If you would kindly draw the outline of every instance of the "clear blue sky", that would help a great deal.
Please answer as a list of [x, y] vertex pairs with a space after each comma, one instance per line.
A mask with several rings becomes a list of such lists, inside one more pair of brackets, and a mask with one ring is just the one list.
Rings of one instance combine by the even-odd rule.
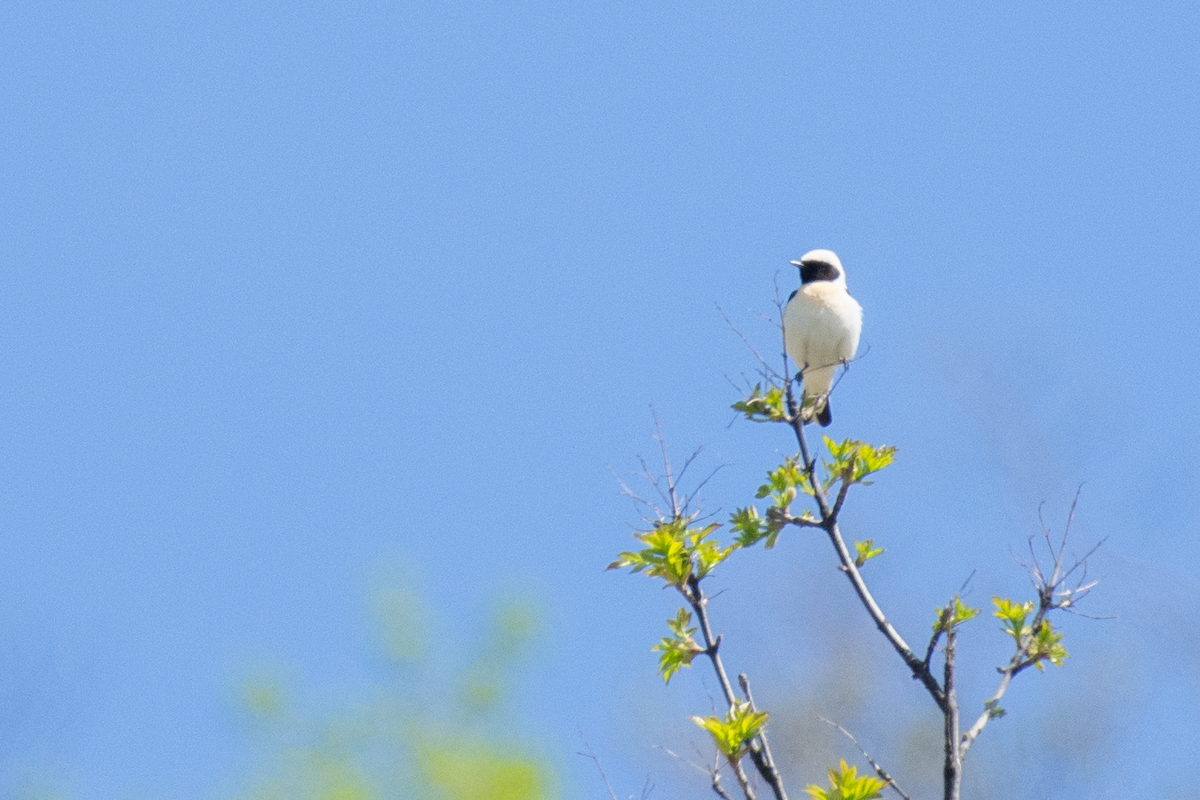
[[[1097, 680], [1105, 738], [1090, 769], [1065, 774], [1073, 793], [1123, 798], [1131, 778], [1151, 797], [1194, 783], [1200, 694], [1197, 313], [1200, 296], [1200, 10], [1193, 4], [822, 4], [473, 2], [9, 3], [0, 14], [0, 537], [0, 793], [39, 769], [64, 775], [74, 798], [214, 796], [245, 750], [227, 695], [239, 663], [264, 653], [296, 666], [316, 688], [371, 681], [368, 578], [381, 562], [409, 564], [464, 643], [478, 632], [489, 597], [512, 586], [530, 587], [548, 615], [533, 685], [518, 710], [561, 762], [568, 796], [600, 797], [590, 763], [573, 755], [582, 728], [627, 794], [671, 768], [637, 714], [664, 707], [676, 728], [707, 707], [698, 680], [660, 688], [648, 650], [675, 604], [647, 581], [599, 571], [624, 547], [635, 516], [611, 479], [653, 453], [651, 403], [679, 456], [704, 443], [699, 470], [726, 464], [705, 490], [711, 509], [740, 505], [790, 444], [782, 433], [731, 422], [729, 381], [754, 365], [715, 309], [718, 303], [767, 352], [777, 344], [753, 310], [770, 311], [774, 280], [791, 290], [789, 260], [816, 246], [837, 250], [865, 314], [865, 357], [839, 386], [833, 434], [899, 445], [899, 464], [851, 503], [848, 528], [889, 547], [876, 569], [882, 597], [914, 640], [973, 568], [975, 603], [1026, 587], [1010, 556], [1036, 528], [1039, 502], [1055, 526], [1081, 482], [1080, 542], [1107, 536], [1092, 610], [1119, 621], [1067, 620], [1069, 667], [1016, 685], [1012, 719]], [[790, 587], [834, 572], [828, 552], [794, 542], [723, 577], [731, 610], [761, 604], [733, 652], [751, 669], [803, 684], [789, 641], [771, 637], [773, 620], [804, 630]], [[1000, 651], [987, 622], [975, 636], [981, 699]], [[869, 643], [871, 627], [850, 609], [845, 630]], [[1014, 752], [1017, 724], [984, 735]]]

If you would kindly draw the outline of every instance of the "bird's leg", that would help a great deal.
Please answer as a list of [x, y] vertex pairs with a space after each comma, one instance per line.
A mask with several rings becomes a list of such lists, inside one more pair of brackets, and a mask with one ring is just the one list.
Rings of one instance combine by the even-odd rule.
[[805, 372], [810, 366], [806, 363], [796, 374], [795, 381], [799, 390], [799, 411], [802, 424], [805, 425], [812, 423], [812, 411], [811, 407], [806, 410], [805, 396], [803, 391], [804, 375]]

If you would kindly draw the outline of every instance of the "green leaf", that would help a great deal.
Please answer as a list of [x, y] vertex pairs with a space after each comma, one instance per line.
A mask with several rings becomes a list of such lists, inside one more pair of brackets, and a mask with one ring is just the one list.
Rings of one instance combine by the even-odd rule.
[[775, 386], [770, 386], [764, 395], [761, 384], [756, 384], [751, 391], [743, 400], [733, 403], [732, 408], [745, 416], [749, 420], [757, 422], [788, 422], [788, 417], [785, 407], [785, 395], [781, 387]]
[[692, 721], [709, 732], [719, 750], [732, 761], [738, 760], [743, 754], [749, 742], [757, 736], [765, 725], [769, 717], [768, 712], [752, 710], [749, 702], [740, 702], [733, 705], [723, 720], [714, 716], [706, 717], [692, 716]]
[[775, 506], [770, 507], [768, 518], [761, 518], [755, 505], [750, 506], [736, 510], [731, 517], [731, 528], [739, 534], [734, 541], [735, 547], [751, 547], [766, 539], [765, 549], [770, 549], [774, 547], [784, 523], [780, 521], [780, 516]]
[[825, 482], [827, 488], [840, 481], [869, 485], [870, 481], [864, 481], [865, 477], [886, 467], [893, 463], [897, 448], [893, 446], [886, 446], [875, 447], [862, 441], [847, 439], [838, 444], [826, 435], [823, 439], [831, 460], [825, 460], [823, 465], [829, 477]]
[[856, 550], [855, 566], [861, 567], [869, 560], [885, 552], [884, 548], [873, 548], [873, 540], [867, 540], [862, 542], [858, 541], [854, 542]]
[[933, 627], [935, 633], [953, 628], [976, 617], [981, 610], [972, 608], [963, 603], [959, 597], [955, 596], [952, 602], [946, 607], [936, 608], [937, 618]]
[[884, 781], [871, 775], [858, 776], [856, 767], [847, 765], [846, 760], [841, 760], [838, 769], [829, 768], [830, 789], [825, 789], [817, 785], [810, 785], [804, 790], [815, 800], [874, 800], [881, 797], [882, 790], [886, 785]]
[[1006, 598], [994, 597], [993, 602], [996, 608], [993, 615], [1001, 620], [1003, 630], [1014, 638], [1015, 643], [1019, 647], [1024, 646], [1025, 640], [1032, 632], [1026, 623], [1029, 613], [1033, 611], [1034, 604], [1031, 600], [1020, 604]]
[[798, 488], [808, 494], [812, 494], [807, 474], [801, 469], [799, 455], [788, 457], [783, 465], [768, 473], [768, 482], [760, 486], [756, 494], [759, 499], [771, 496], [776, 499], [776, 505], [785, 505], [779, 501], [791, 489], [791, 499], [795, 499], [795, 490]]
[[670, 678], [683, 667], [689, 667], [695, 656], [705, 651], [694, 639], [693, 635], [697, 629], [690, 626], [692, 614], [684, 609], [680, 609], [675, 618], [667, 621], [668, 626], [674, 636], [661, 639], [663, 640], [651, 650], [660, 653], [659, 670], [665, 682], [669, 682]]
[[754, 504], [744, 508], [739, 508], [731, 515], [730, 528], [737, 533], [734, 542], [740, 547], [751, 547], [769, 536], [772, 530], [767, 521], [760, 516]]
[[1062, 667], [1065, 660], [1068, 656], [1068, 652], [1061, 643], [1064, 635], [1054, 630], [1049, 620], [1043, 619], [1034, 630], [1030, 658], [1034, 660], [1034, 666], [1040, 671], [1044, 670], [1043, 661], [1048, 661], [1055, 666]]
[[660, 578], [673, 587], [682, 588], [693, 575], [698, 579], [706, 576], [739, 546], [726, 548], [707, 538], [721, 525], [714, 523], [701, 527], [691, 527], [694, 516], [677, 518], [657, 523], [651, 531], [635, 534], [635, 538], [646, 546], [641, 550], [621, 553], [618, 559], [608, 566], [608, 570], [628, 568], [634, 573], [645, 572], [648, 576]]

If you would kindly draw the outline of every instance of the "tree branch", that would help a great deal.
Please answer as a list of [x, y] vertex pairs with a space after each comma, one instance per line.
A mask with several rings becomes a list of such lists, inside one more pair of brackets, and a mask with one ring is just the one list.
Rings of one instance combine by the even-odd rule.
[[700, 585], [700, 580], [694, 574], [688, 579], [687, 590], [684, 595], [696, 615], [705, 647], [704, 654], [708, 656], [716, 673], [728, 707], [732, 708], [737, 701], [736, 697], [719, 653], [721, 637], [713, 635], [707, 612], [707, 600]]
[[949, 625], [945, 631], [946, 639], [943, 687], [945, 695], [944, 724], [944, 800], [960, 800], [962, 753], [958, 745], [960, 732], [959, 709], [957, 701], [955, 685], [955, 653], [957, 634], [953, 625]]
[[[826, 533], [834, 547], [843, 571], [847, 576], [860, 600], [877, 627], [909, 668], [914, 678], [921, 681], [940, 709], [945, 712], [945, 694], [930, 670], [927, 662], [917, 657], [899, 633], [889, 621], [869, 590], [845, 543], [836, 520], [817, 477], [815, 461], [810, 457], [804, 430], [804, 424], [800, 416], [792, 384], [790, 380], [787, 384], [786, 394], [790, 423], [800, 447], [805, 470], [821, 517], [819, 525]], [[844, 499], [846, 487], [844, 481], [838, 500]]]
[[592, 750], [582, 730], [579, 731], [580, 736], [587, 753], [577, 753], [589, 758], [593, 761], [597, 768], [612, 800], [617, 800], [617, 796], [598, 758]]
[[[708, 656], [716, 674], [729, 709], [738, 702], [719, 652], [722, 637], [713, 635], [707, 611], [708, 598], [704, 594], [698, 578], [693, 574], [688, 580], [684, 594], [695, 614], [705, 647], [704, 654]], [[781, 778], [770, 756], [765, 733], [760, 733], [756, 742], [751, 742], [750, 755], [756, 769], [771, 788], [777, 800], [788, 800]], [[744, 779], [744, 774], [738, 775], [741, 768], [738, 762], [729, 760], [744, 791], [750, 790], [752, 799], [752, 789]], [[747, 701], [754, 703], [748, 692], [749, 683], [743, 674], [742, 679]]]
[[[778, 800], [788, 800], [783, 787], [782, 778], [775, 765], [766, 735], [765, 730], [759, 733], [757, 738], [762, 747], [756, 751], [754, 742], [751, 743], [751, 755], [760, 773], [771, 787]], [[752, 694], [748, 677], [745, 673], [740, 673], [739, 678], [739, 683], [746, 701], [750, 703], [751, 710], [757, 710]]]
[[998, 669], [1001, 677], [995, 692], [984, 704], [984, 710], [962, 738], [959, 746], [960, 758], [964, 757], [972, 745], [992, 718], [1003, 714], [998, 705], [1016, 675], [1046, 658], [1044, 654], [1034, 653], [1034, 636], [1043, 622], [1052, 611], [1059, 610], [1075, 613], [1074, 606], [1088, 594], [1098, 581], [1088, 581], [1088, 560], [1105, 541], [1100, 541], [1067, 567], [1064, 556], [1066, 545], [1079, 497], [1078, 489], [1069, 510], [1062, 537], [1057, 545], [1053, 542], [1048, 528], [1042, 520], [1040, 508], [1041, 537], [1050, 559], [1048, 567], [1042, 567], [1033, 545], [1033, 536], [1028, 542], [1032, 561], [1021, 563], [1027, 570], [1038, 596], [1038, 609], [1026, 632], [1020, 636], [1014, 654], [1007, 665]]
[[854, 736], [842, 726], [830, 720], [820, 716], [819, 719], [836, 728], [853, 742], [873, 769], [878, 777], [882, 780], [905, 800], [911, 800], [908, 794], [901, 790], [893, 778], [876, 762], [871, 757]]

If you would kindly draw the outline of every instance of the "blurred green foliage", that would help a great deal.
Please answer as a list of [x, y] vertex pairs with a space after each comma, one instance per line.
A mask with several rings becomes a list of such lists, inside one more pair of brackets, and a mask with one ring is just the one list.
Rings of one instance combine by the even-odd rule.
[[374, 590], [370, 605], [390, 674], [383, 685], [363, 688], [361, 695], [315, 714], [296, 707], [282, 677], [261, 670], [245, 677], [238, 687], [238, 702], [253, 726], [251, 737], [257, 749], [254, 768], [234, 797], [240, 800], [390, 800], [409, 797], [424, 800], [547, 800], [558, 796], [554, 771], [532, 742], [520, 736], [504, 701], [513, 695], [515, 675], [541, 625], [536, 608], [528, 601], [513, 598], [495, 603], [488, 628], [464, 663], [436, 649], [436, 644], [450, 638], [437, 636], [432, 612], [412, 585], [385, 583]]

